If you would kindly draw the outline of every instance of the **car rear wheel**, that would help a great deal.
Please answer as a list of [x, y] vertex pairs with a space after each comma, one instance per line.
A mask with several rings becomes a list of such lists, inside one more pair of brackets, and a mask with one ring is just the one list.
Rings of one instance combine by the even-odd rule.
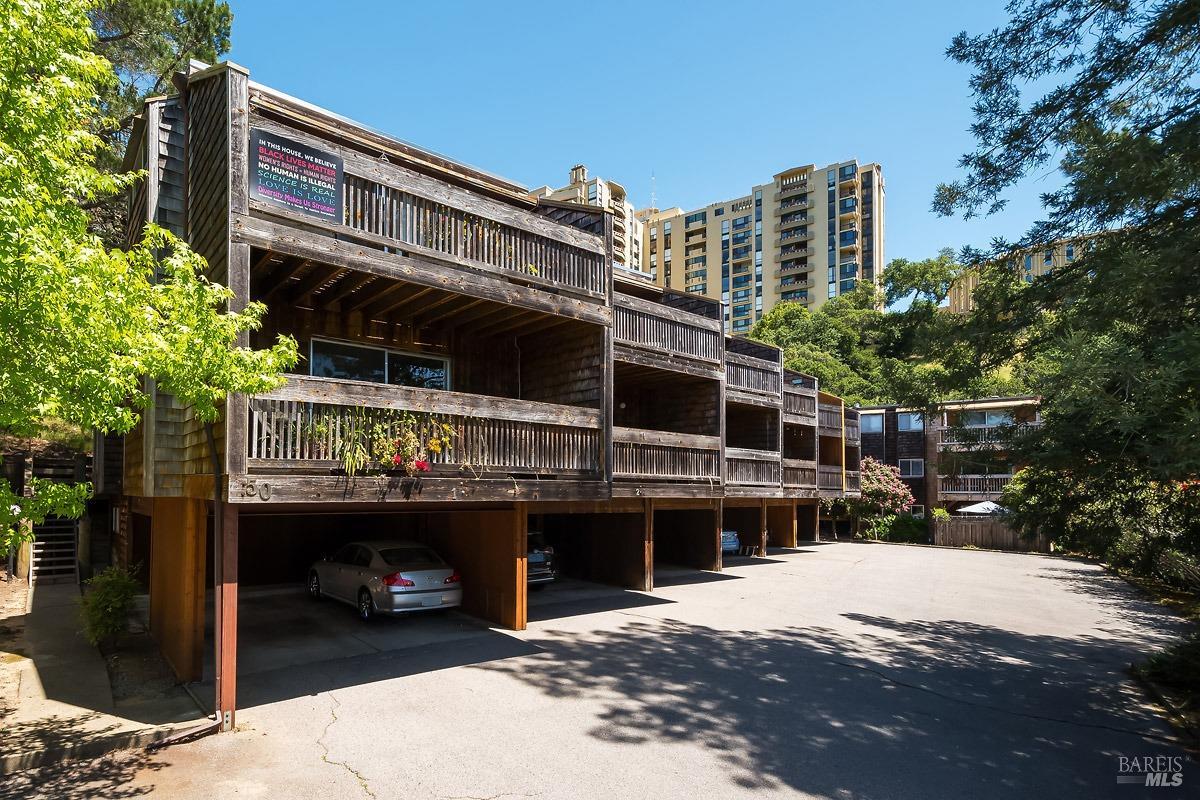
[[308, 593], [311, 599], [318, 600], [322, 597], [319, 577], [315, 571], [310, 574], [308, 585]]
[[373, 614], [373, 602], [369, 593], [365, 588], [360, 590], [358, 597], [357, 609], [359, 617], [362, 621], [369, 621]]

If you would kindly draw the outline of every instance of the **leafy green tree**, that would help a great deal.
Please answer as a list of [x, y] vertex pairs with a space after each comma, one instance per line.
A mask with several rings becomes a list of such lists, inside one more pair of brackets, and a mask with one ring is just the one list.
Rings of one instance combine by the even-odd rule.
[[[1165, 492], [1200, 473], [1200, 283], [1196, 279], [1196, 253], [1200, 251], [1200, 5], [1186, 0], [1134, 0], [1117, 4], [1074, 0], [1020, 0], [1009, 5], [1009, 22], [982, 35], [959, 34], [947, 51], [952, 58], [973, 68], [976, 149], [962, 158], [963, 177], [938, 187], [933, 208], [943, 214], [983, 215], [1003, 208], [1009, 192], [1027, 175], [1058, 170], [1062, 185], [1042, 195], [1046, 216], [1017, 242], [995, 241], [985, 250], [966, 249], [963, 262], [980, 270], [975, 311], [925, 328], [921, 347], [927, 357], [935, 355], [943, 371], [912, 382], [899, 400], [924, 406], [972, 384], [994, 368], [1010, 364], [1042, 401], [1043, 426], [1016, 444], [1020, 457], [1037, 469], [1039, 487], [1057, 482], [1059, 493], [1037, 492], [1067, 505], [1150, 507], [1142, 495]], [[1076, 242], [1079, 255], [1073, 262], [1027, 284], [1010, 266], [1014, 250], [1047, 248], [1064, 239]], [[1094, 526], [1093, 551], [1104, 552], [1120, 536], [1105, 517], [1090, 512], [1079, 519]], [[1195, 515], [1171, 515], [1179, 541], [1194, 541]], [[1049, 500], [1037, 507], [1054, 519]]]
[[[89, 17], [95, 32], [92, 49], [110, 63], [118, 79], [99, 87], [99, 114], [93, 128], [106, 145], [96, 151], [99, 166], [107, 172], [120, 171], [133, 121], [147, 97], [169, 93], [172, 89], [171, 78], [193, 59], [213, 63], [229, 50], [232, 14], [226, 2], [215, 0], [100, 0], [90, 6]], [[92, 228], [111, 248], [122, 245], [127, 209], [121, 198], [107, 195], [88, 202], [87, 207], [92, 218]]]
[[[47, 417], [106, 431], [128, 431], [147, 402], [141, 382], [147, 376], [191, 406], [201, 420], [214, 420], [225, 393], [262, 391], [279, 384], [279, 373], [296, 362], [296, 342], [285, 338], [261, 352], [235, 346], [239, 335], [258, 326], [264, 308], [256, 303], [238, 314], [227, 311], [230, 290], [205, 280], [203, 260], [163, 230], [150, 229], [144, 242], [126, 252], [108, 249], [88, 228], [88, 216], [79, 204], [124, 189], [141, 176], [107, 174], [97, 167], [97, 153], [105, 144], [92, 130], [100, 96], [116, 81], [108, 62], [94, 53], [95, 37], [87, 15], [92, 6], [83, 0], [0, 0], [0, 131], [0, 433], [27, 436]], [[80, 513], [89, 487], [39, 483], [33, 497], [16, 497], [7, 482], [0, 479], [0, 537], [10, 542], [20, 534], [14, 521]]]
[[879, 298], [874, 286], [862, 284], [852, 292], [832, 299], [813, 312], [798, 303], [780, 303], [757, 322], [750, 332], [750, 337], [779, 347], [783, 351], [785, 367], [818, 377], [822, 389], [841, 396], [850, 403], [869, 404], [883, 401], [880, 377], [881, 361], [877, 352], [883, 314], [878, 310]]

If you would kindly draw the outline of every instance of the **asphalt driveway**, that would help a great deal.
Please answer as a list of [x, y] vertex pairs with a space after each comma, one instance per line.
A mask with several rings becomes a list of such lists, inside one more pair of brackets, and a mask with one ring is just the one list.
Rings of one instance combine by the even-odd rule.
[[240, 679], [241, 731], [170, 749], [145, 762], [131, 757], [77, 769], [76, 781], [41, 783], [58, 793], [87, 779], [97, 795], [110, 785], [127, 797], [144, 790], [175, 798], [208, 797], [621, 798], [763, 797], [924, 798], [1197, 796], [1200, 765], [1185, 760], [1183, 787], [1154, 789], [1117, 784], [1118, 756], [1184, 755], [1123, 671], [1130, 661], [1178, 633], [1182, 624], [1091, 564], [1040, 556], [844, 543], [816, 545], [739, 562], [721, 574], [664, 570], [652, 595], [605, 589], [540, 595], [528, 631], [517, 635], [475, 627], [443, 640], [361, 654], [330, 652], [307, 664], [263, 669]]

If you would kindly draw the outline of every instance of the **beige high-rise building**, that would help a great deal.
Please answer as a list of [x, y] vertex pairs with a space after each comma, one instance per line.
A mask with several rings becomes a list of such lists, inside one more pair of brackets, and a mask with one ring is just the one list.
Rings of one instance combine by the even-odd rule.
[[[1084, 239], [1078, 240], [1060, 241], [1046, 248], [1018, 250], [998, 261], [1007, 261], [1012, 269], [1026, 282], [1032, 283], [1035, 278], [1047, 274], [1074, 261], [1086, 243]], [[951, 285], [949, 296], [949, 310], [954, 313], [967, 313], [975, 308], [974, 293], [979, 282], [979, 272], [975, 269], [966, 269]]]
[[772, 182], [752, 187], [750, 194], [687, 212], [679, 208], [639, 210], [637, 217], [644, 225], [642, 269], [651, 273], [659, 285], [705, 295], [723, 302], [726, 331], [742, 335], [778, 302], [799, 302], [812, 310], [864, 280], [879, 284], [884, 270], [885, 185], [880, 165], [847, 161], [820, 167], [809, 165], [777, 173]]
[[642, 271], [642, 223], [637, 219], [634, 206], [628, 200], [626, 190], [620, 184], [597, 177], [589, 178], [587, 166], [580, 164], [570, 168], [570, 184], [559, 189], [544, 186], [530, 192], [535, 196], [552, 200], [580, 203], [604, 208], [613, 212], [614, 243], [614, 259], [619, 266]]

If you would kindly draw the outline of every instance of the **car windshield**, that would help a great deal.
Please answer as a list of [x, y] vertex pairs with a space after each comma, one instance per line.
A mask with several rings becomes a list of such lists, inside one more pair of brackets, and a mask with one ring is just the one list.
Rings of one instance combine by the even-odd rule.
[[395, 567], [415, 568], [441, 566], [444, 562], [434, 551], [425, 547], [390, 547], [380, 549], [379, 554], [387, 565]]

